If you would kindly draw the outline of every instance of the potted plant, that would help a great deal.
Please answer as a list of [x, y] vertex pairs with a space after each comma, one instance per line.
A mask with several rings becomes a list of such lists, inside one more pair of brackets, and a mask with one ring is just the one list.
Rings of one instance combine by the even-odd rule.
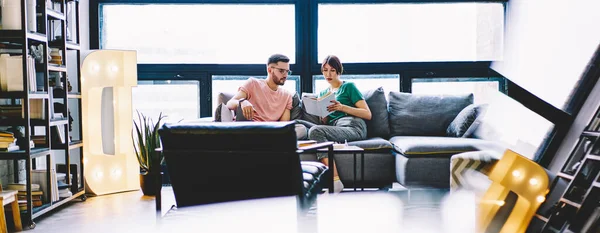
[[161, 147], [160, 136], [159, 138], [158, 130], [161, 125], [161, 122], [165, 116], [160, 113], [156, 123], [138, 111], [137, 110], [138, 117], [138, 121], [134, 121], [135, 132], [132, 133], [132, 137], [135, 151], [140, 167], [140, 185], [144, 195], [148, 195], [151, 196], [156, 194], [157, 188], [159, 181], [161, 170], [160, 164], [164, 163], [162, 153], [155, 150]]

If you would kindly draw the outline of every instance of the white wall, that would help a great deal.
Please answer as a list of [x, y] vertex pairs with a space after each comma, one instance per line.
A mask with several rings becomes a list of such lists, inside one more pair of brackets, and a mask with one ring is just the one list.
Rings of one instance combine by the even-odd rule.
[[[600, 42], [600, 13], [600, 1], [596, 0], [510, 0], [506, 7], [506, 14], [504, 50], [504, 60], [491, 63], [491, 68], [536, 95], [558, 108], [562, 108], [585, 69]], [[557, 154], [551, 166], [552, 171], [557, 171], [561, 167], [582, 130], [596, 109], [583, 109], [571, 130]], [[590, 97], [597, 106], [600, 88], [596, 86], [596, 92]], [[531, 124], [545, 124], [545, 122], [531, 120]]]
[[510, 0], [507, 4], [506, 11], [504, 60], [492, 63], [491, 68], [538, 96], [557, 107], [562, 108], [600, 41], [600, 0]]

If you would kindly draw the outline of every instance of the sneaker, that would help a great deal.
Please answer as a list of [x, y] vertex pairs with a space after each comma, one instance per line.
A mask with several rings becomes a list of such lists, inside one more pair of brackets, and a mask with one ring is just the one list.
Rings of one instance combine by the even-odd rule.
[[340, 181], [342, 180], [337, 179], [335, 180], [334, 181], [334, 185], [333, 183], [334, 189], [334, 193], [338, 193], [342, 192], [342, 191], [344, 188], [344, 186], [342, 182]]

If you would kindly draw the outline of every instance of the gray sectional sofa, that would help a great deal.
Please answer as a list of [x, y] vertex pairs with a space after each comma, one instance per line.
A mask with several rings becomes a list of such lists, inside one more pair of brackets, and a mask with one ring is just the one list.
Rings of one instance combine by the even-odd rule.
[[[484, 122], [484, 116], [488, 105], [473, 105], [473, 95], [450, 96], [446, 95], [421, 95], [397, 92], [391, 92], [386, 100], [384, 91], [382, 87], [362, 93], [372, 112], [372, 119], [367, 122], [368, 139], [360, 141], [352, 141], [347, 144], [362, 147], [365, 151], [364, 166], [359, 158], [354, 172], [354, 160], [351, 154], [336, 154], [335, 159], [342, 182], [348, 188], [352, 187], [353, 179], [356, 171], [358, 180], [355, 186], [369, 188], [390, 188], [393, 182], [397, 182], [406, 187], [425, 187], [448, 188], [450, 180], [450, 156], [464, 152], [482, 150], [504, 151], [506, 147], [494, 139], [494, 135], [488, 131], [486, 126], [492, 122]], [[318, 123], [318, 117], [306, 113], [303, 109], [299, 96], [295, 94], [293, 104], [292, 119]], [[221, 93], [219, 97], [219, 103], [225, 103], [231, 98], [233, 94]], [[302, 160], [316, 160], [316, 155], [302, 155]], [[360, 170], [364, 168], [364, 182], [361, 183]]]

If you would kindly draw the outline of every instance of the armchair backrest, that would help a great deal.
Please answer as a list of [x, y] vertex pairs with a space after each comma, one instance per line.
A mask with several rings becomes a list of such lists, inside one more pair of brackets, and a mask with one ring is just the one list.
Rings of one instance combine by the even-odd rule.
[[248, 199], [296, 195], [302, 198], [302, 173], [297, 148], [297, 144], [293, 122], [206, 122], [204, 123], [191, 123], [165, 124], [159, 131], [162, 142], [164, 155], [169, 172], [177, 205], [181, 207], [185, 206]]

